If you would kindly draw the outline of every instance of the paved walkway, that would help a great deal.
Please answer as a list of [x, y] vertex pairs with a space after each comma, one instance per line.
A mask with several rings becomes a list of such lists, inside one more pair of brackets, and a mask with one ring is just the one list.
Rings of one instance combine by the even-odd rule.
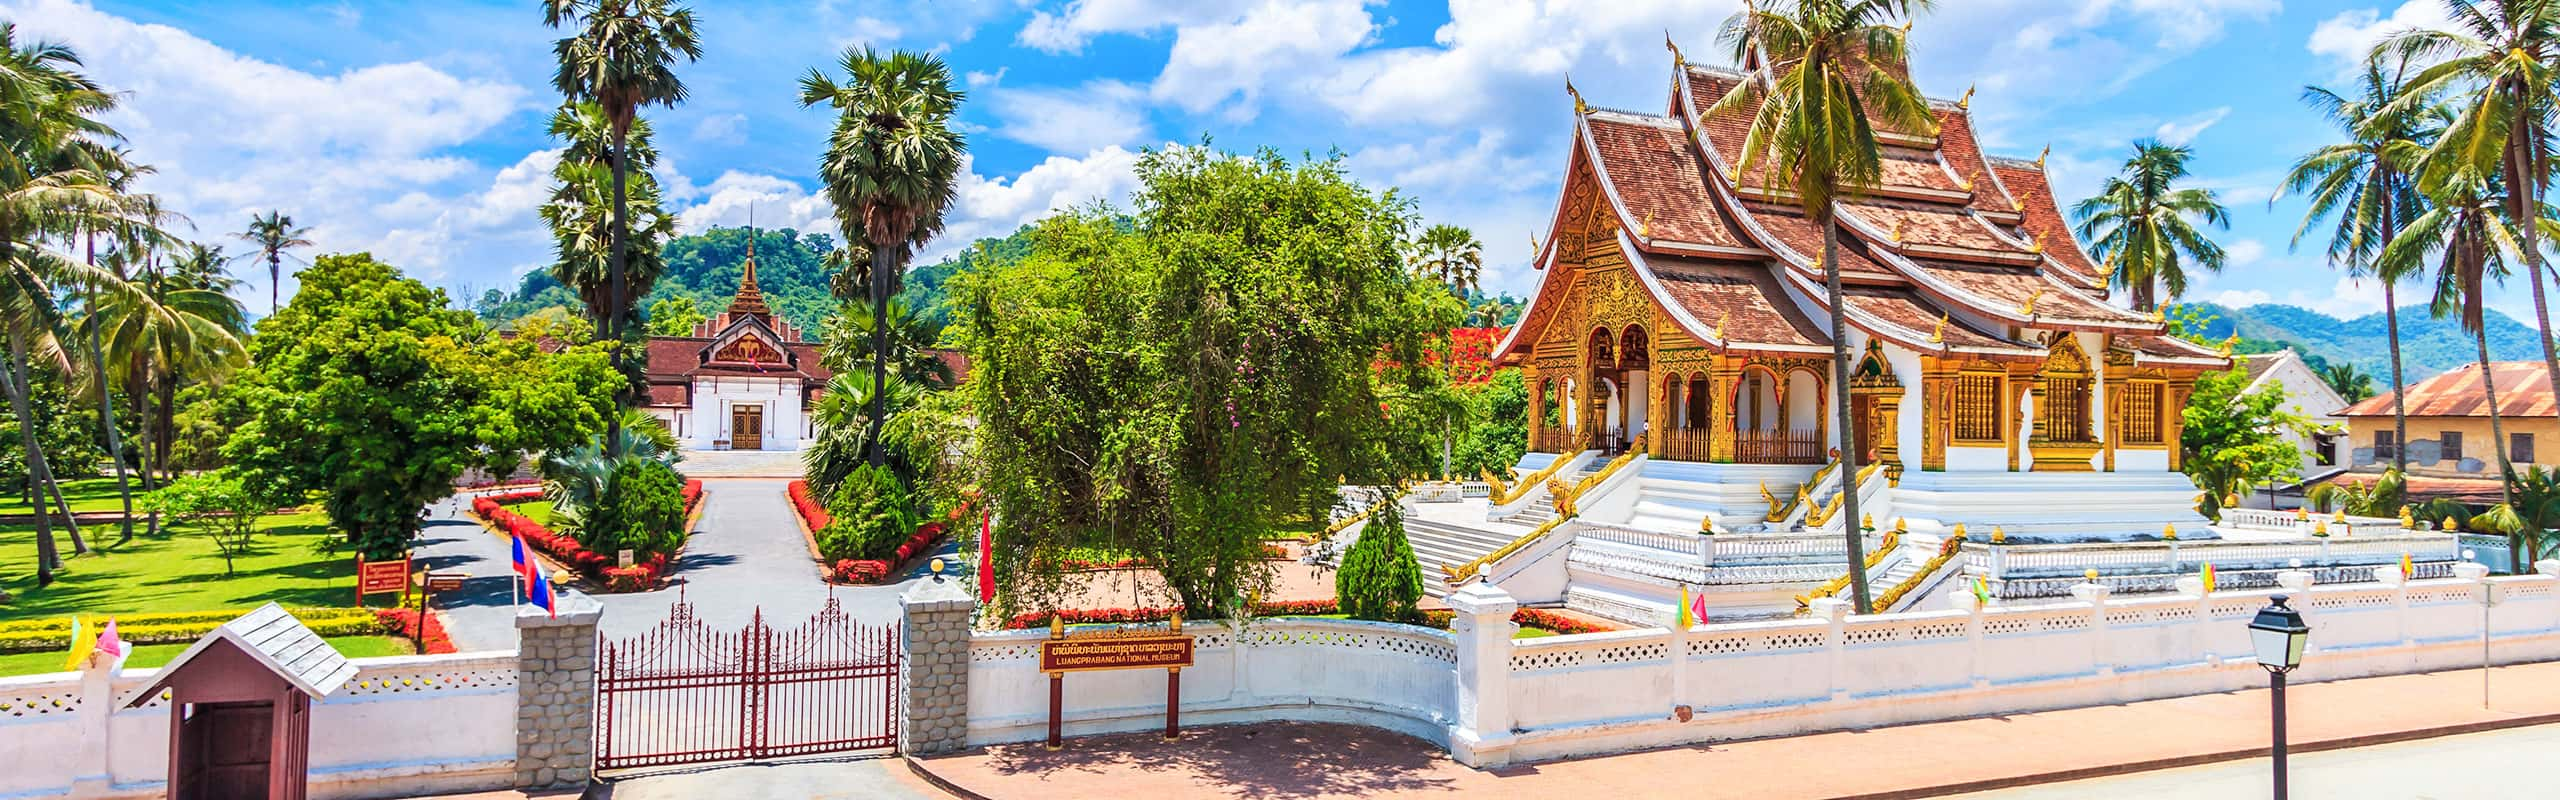
[[[925, 767], [955, 785], [993, 799], [1118, 800], [1134, 797], [1332, 798], [1477, 794], [1488, 797], [1737, 798], [1925, 797], [2089, 776], [2245, 759], [2264, 752], [2268, 701], [2264, 689], [2118, 705], [1678, 748], [1480, 771], [1458, 765], [1433, 745], [1382, 730], [1342, 725], [1279, 723], [1198, 729], [1170, 744], [1144, 733], [1073, 740], [1063, 752], [1049, 753], [1036, 744], [1004, 746], [926, 760]], [[2480, 708], [2478, 670], [2301, 684], [2289, 692], [2295, 752], [2363, 746], [2423, 734], [2439, 735], [2495, 727], [2560, 723], [2560, 662], [2497, 669], [2494, 708]]]
[[[785, 629], [819, 611], [831, 593], [813, 564], [786, 497], [787, 479], [705, 478], [705, 505], [677, 572], [667, 588], [653, 592], [596, 595], [606, 610], [600, 628], [608, 639], [641, 633], [665, 619], [670, 605], [680, 597], [694, 604], [696, 615], [714, 629], [738, 629], [761, 608], [769, 624]], [[508, 649], [515, 646], [508, 539], [485, 529], [468, 515], [468, 497], [458, 496], [430, 506], [427, 523], [415, 552], [428, 569], [469, 574], [462, 592], [437, 597], [437, 607], [446, 611], [449, 630], [461, 650]], [[833, 593], [847, 614], [868, 625], [897, 620], [900, 585], [834, 587]]]

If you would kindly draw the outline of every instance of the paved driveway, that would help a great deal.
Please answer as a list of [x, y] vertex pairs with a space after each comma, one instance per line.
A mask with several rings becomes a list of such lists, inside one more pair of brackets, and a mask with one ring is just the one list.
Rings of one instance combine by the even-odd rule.
[[[669, 606], [680, 597], [694, 604], [695, 614], [714, 630], [741, 628], [761, 609], [769, 625], [785, 629], [817, 613], [831, 593], [818, 574], [785, 496], [788, 480], [775, 478], [705, 478], [705, 506], [677, 572], [666, 589], [643, 593], [597, 595], [606, 610], [600, 626], [607, 639], [641, 634], [667, 617]], [[438, 607], [446, 610], [449, 630], [461, 650], [514, 648], [508, 540], [485, 529], [468, 516], [468, 498], [457, 496], [430, 506], [427, 524], [415, 552], [428, 569], [467, 573], [464, 591], [437, 598]], [[833, 587], [832, 593], [848, 614], [865, 625], [894, 622], [899, 616], [897, 597], [903, 585]]]

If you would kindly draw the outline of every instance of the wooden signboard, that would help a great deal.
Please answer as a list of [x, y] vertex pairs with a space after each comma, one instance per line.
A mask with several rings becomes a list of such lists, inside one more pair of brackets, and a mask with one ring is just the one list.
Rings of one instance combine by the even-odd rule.
[[1116, 632], [1069, 637], [1056, 617], [1051, 618], [1051, 636], [1041, 643], [1039, 668], [1051, 677], [1047, 748], [1054, 750], [1062, 747], [1064, 676], [1070, 672], [1128, 669], [1163, 669], [1167, 671], [1167, 711], [1164, 737], [1168, 740], [1178, 738], [1180, 697], [1179, 686], [1180, 669], [1193, 665], [1194, 639], [1182, 631], [1182, 619], [1174, 616], [1167, 631]]
[[362, 608], [366, 595], [397, 592], [402, 595], [401, 605], [406, 604], [411, 570], [411, 560], [407, 557], [394, 561], [367, 562], [359, 555], [357, 559], [357, 589], [356, 606]]

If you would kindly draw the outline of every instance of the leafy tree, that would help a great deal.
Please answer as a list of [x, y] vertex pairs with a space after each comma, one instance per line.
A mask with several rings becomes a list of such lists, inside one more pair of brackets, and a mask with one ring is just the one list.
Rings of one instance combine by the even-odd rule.
[[[937, 56], [904, 51], [882, 54], [866, 46], [844, 51], [839, 66], [847, 79], [841, 84], [814, 68], [802, 79], [803, 107], [827, 104], [839, 113], [819, 170], [846, 242], [868, 246], [866, 252], [845, 256], [847, 267], [858, 267], [872, 302], [875, 319], [888, 319], [888, 300], [898, 293], [910, 251], [941, 231], [944, 214], [956, 196], [957, 177], [967, 145], [951, 119], [966, 94], [954, 87], [949, 67]], [[872, 325], [872, 385], [885, 385], [891, 349], [887, 325]], [[888, 458], [875, 429], [866, 449], [868, 464], [882, 466]], [[885, 420], [885, 393], [878, 393], [866, 417]]]
[[[1736, 64], [1766, 62], [1774, 81], [1742, 80], [1713, 106], [1711, 113], [1749, 112], [1752, 117], [1736, 172], [1796, 193], [1798, 206], [1823, 235], [1820, 266], [1824, 275], [1826, 308], [1845, 308], [1838, 254], [1837, 200], [1864, 195], [1882, 182], [1882, 152], [1875, 133], [1877, 128], [1934, 134], [1937, 123], [1925, 100], [1909, 79], [1908, 27], [1891, 23], [1931, 7], [1930, 0], [1799, 0], [1793, 4], [1749, 5], [1726, 23], [1722, 34]], [[1858, 440], [1848, 387], [1852, 358], [1843, 314], [1830, 314], [1833, 349], [1832, 412], [1843, 441]], [[1849, 525], [1846, 557], [1857, 612], [1872, 610], [1860, 531]], [[1844, 512], [1849, 520], [1861, 518], [1857, 492], [1846, 492]], [[1847, 448], [1842, 454], [1844, 474], [1858, 474], [1860, 455]]]
[[1275, 528], [1319, 515], [1336, 501], [1339, 482], [1390, 483], [1395, 432], [1382, 416], [1381, 386], [1418, 387], [1434, 380], [1428, 358], [1455, 317], [1446, 291], [1406, 269], [1403, 248], [1413, 217], [1407, 200], [1363, 188], [1344, 175], [1339, 159], [1295, 163], [1271, 152], [1239, 157], [1203, 146], [1147, 153], [1136, 166], [1141, 186], [1133, 211], [1094, 206], [1043, 221], [1028, 256], [955, 277], [955, 300], [965, 312], [951, 335], [971, 353], [968, 407], [980, 410], [968, 443], [990, 508], [1006, 521], [996, 540], [998, 577], [1014, 601], [1035, 608], [1057, 601], [1070, 582], [1058, 565], [1087, 547], [1144, 558], [1183, 604], [1202, 617], [1236, 615], [1248, 595], [1270, 587], [1274, 569], [1263, 560], [1262, 540]]
[[1424, 588], [1419, 564], [1407, 537], [1399, 502], [1391, 497], [1377, 505], [1335, 574], [1335, 588], [1341, 611], [1353, 619], [1403, 622], [1415, 619]]
[[2204, 490], [2199, 511], [2217, 518], [2225, 497], [2249, 492], [2256, 483], [2297, 476], [2302, 453], [2285, 437], [2288, 431], [2301, 432], [2308, 423], [2286, 410], [2283, 389], [2272, 384], [2256, 392], [2244, 392], [2250, 380], [2243, 370], [2231, 370], [2201, 375], [2185, 410], [2181, 442], [2184, 472]]
[[225, 562], [225, 576], [235, 575], [234, 560], [250, 548], [257, 522], [275, 506], [271, 498], [250, 490], [238, 476], [227, 470], [186, 475], [145, 496], [145, 505], [154, 512], [171, 516], [172, 528], [190, 528], [200, 531], [216, 544]]
[[[2381, 282], [2384, 296], [2391, 386], [2405, 387], [2396, 285], [2413, 276], [2408, 272], [2384, 268], [2383, 249], [2425, 202], [2418, 192], [2414, 173], [2427, 145], [2441, 133], [2441, 125], [2428, 125], [2439, 109], [2412, 107], [2407, 101], [2406, 60], [2367, 59], [2353, 98], [2316, 86], [2304, 87], [2302, 99], [2348, 135], [2347, 141], [2321, 147], [2298, 160], [2270, 204], [2292, 191], [2308, 194], [2309, 207], [2291, 242], [2297, 248], [2313, 223], [2333, 215], [2338, 219], [2326, 249], [2329, 260], [2352, 275], [2372, 277]], [[2395, 441], [2408, 442], [2405, 395], [2394, 393]], [[2394, 449], [2393, 468], [2406, 471], [2405, 448]]]
[[2188, 148], [2144, 140], [2135, 142], [2135, 154], [2124, 163], [2121, 174], [2108, 179], [2098, 194], [2073, 206], [2079, 236], [2090, 243], [2091, 255], [2111, 266], [2113, 284], [2130, 289], [2134, 308], [2148, 312], [2157, 306], [2156, 293], [2164, 290], [2172, 300], [2185, 294], [2188, 263], [2216, 273], [2224, 268], [2224, 251], [2195, 226], [2200, 221], [2219, 229], [2228, 229], [2228, 213], [2210, 189], [2178, 186], [2189, 174], [2188, 163], [2194, 152]]
[[648, 314], [651, 336], [672, 337], [691, 336], [698, 325], [708, 319], [693, 298], [678, 296], [658, 300], [651, 304]]
[[264, 215], [254, 215], [247, 228], [234, 236], [252, 244], [270, 267], [271, 315], [280, 307], [281, 261], [285, 250], [313, 246], [314, 242], [306, 238], [311, 228], [297, 226], [293, 218], [278, 210], [273, 210]]
[[254, 366], [242, 371], [226, 389], [224, 415], [233, 433], [223, 449], [247, 488], [265, 498], [290, 498], [321, 491], [332, 523], [368, 558], [391, 558], [403, 552], [418, 529], [422, 504], [447, 495], [464, 468], [488, 461], [487, 453], [561, 449], [591, 437], [612, 409], [612, 394], [620, 382], [600, 344], [571, 344], [551, 353], [530, 338], [486, 337], [468, 312], [449, 309], [445, 295], [364, 254], [324, 256], [304, 273], [295, 304], [262, 321], [253, 343]]

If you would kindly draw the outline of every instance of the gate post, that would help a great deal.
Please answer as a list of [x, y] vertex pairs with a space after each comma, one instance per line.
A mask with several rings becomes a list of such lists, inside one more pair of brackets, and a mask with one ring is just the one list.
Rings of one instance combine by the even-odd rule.
[[912, 756], [958, 751], [966, 746], [969, 696], [968, 681], [971, 622], [976, 602], [959, 583], [938, 578], [918, 582], [900, 595], [902, 611], [900, 686], [904, 699], [905, 718], [900, 722], [900, 750]]
[[597, 626], [603, 609], [598, 601], [575, 591], [562, 591], [556, 602], [558, 613], [556, 617], [533, 605], [518, 606], [515, 623], [519, 631], [518, 698], [515, 784], [522, 789], [586, 785], [592, 775], [596, 678]]

